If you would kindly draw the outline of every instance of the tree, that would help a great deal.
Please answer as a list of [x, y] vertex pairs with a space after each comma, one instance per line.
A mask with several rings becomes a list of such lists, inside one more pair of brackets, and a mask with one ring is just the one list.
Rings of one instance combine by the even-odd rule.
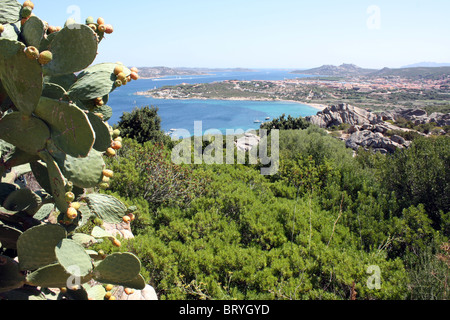
[[147, 106], [140, 108], [134, 108], [129, 114], [128, 112], [123, 114], [118, 124], [118, 128], [121, 132], [122, 136], [134, 139], [141, 144], [150, 141], [156, 143], [169, 144], [170, 139], [167, 135], [166, 137], [161, 129], [161, 119], [158, 115], [158, 108], [153, 106]]

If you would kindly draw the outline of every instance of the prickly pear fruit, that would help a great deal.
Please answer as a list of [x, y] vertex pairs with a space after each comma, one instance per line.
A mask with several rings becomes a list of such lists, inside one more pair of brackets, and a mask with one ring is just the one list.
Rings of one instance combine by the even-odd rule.
[[112, 34], [114, 31], [113, 26], [109, 24], [106, 25], [106, 29], [105, 33], [108, 34]]
[[104, 170], [103, 173], [104, 176], [109, 178], [113, 178], [114, 174], [115, 173], [111, 170]]
[[138, 80], [139, 78], [139, 77], [138, 73], [134, 72], [133, 71], [130, 75], [131, 79], [134, 80]]
[[29, 18], [31, 15], [33, 10], [32, 8], [28, 6], [24, 6], [22, 9], [21, 13], [21, 17], [24, 18]]
[[40, 53], [38, 60], [41, 65], [45, 65], [52, 61], [53, 59], [53, 54], [49, 51], [44, 51]]
[[113, 245], [117, 247], [121, 247], [121, 243], [118, 239], [114, 239], [112, 243], [113, 243]]
[[99, 97], [100, 98], [96, 98], [94, 101], [95, 105], [98, 106], [103, 106], [104, 104], [103, 98]]
[[111, 299], [112, 295], [113, 294], [109, 291], [105, 294], [104, 298], [107, 300]]
[[1, 23], [0, 26], [0, 36], [4, 31], [4, 27]]
[[127, 295], [131, 295], [136, 291], [130, 288], [125, 288], [124, 291]]
[[30, 7], [33, 11], [34, 7], [34, 3], [31, 1], [28, 0], [23, 3], [23, 7]]
[[125, 81], [127, 77], [126, 74], [124, 72], [121, 72], [117, 74], [117, 79], [123, 81], [124, 79]]
[[91, 16], [87, 18], [86, 21], [86, 25], [93, 24], [95, 23], [95, 21], [93, 17]]
[[110, 284], [109, 284], [105, 286], [105, 290], [108, 292], [112, 291], [114, 288], [114, 286]]
[[123, 84], [121, 80], [116, 80], [115, 83], [116, 88], [117, 87], [121, 87]]
[[129, 70], [132, 72], [138, 73], [140, 71], [135, 67], [134, 67]]
[[121, 132], [119, 129], [115, 129], [112, 134], [112, 136], [114, 139], [120, 136]]
[[130, 217], [131, 221], [134, 221], [135, 219], [135, 215], [133, 213], [129, 213], [128, 216]]
[[67, 211], [67, 218], [70, 218], [68, 219], [73, 220], [77, 218], [78, 214], [77, 210], [75, 208], [71, 207], [69, 207], [69, 209]]
[[47, 34], [49, 34], [57, 32], [57, 27], [55, 26], [49, 26], [47, 30]]
[[100, 25], [104, 25], [105, 24], [105, 20], [101, 17], [100, 16], [97, 20], [97, 24]]
[[123, 218], [123, 222], [127, 223], [127, 224], [131, 222], [131, 218], [128, 216], [124, 216]]
[[104, 182], [103, 182], [99, 184], [99, 188], [104, 190], [109, 189], [110, 185], [108, 183]]
[[68, 192], [65, 194], [65, 198], [66, 202], [70, 203], [74, 201], [75, 200], [75, 196], [73, 192]]
[[32, 46], [25, 48], [25, 53], [28, 58], [32, 60], [35, 60], [39, 58], [39, 52], [37, 48]]
[[93, 31], [97, 31], [97, 26], [94, 24], [90, 24], [88, 25]]
[[78, 202], [72, 202], [70, 205], [70, 207], [74, 208], [75, 210], [79, 210], [81, 206], [82, 205]]
[[122, 147], [122, 143], [119, 141], [113, 141], [111, 145], [111, 148], [115, 150], [120, 150]]
[[106, 26], [104, 24], [100, 24], [98, 27], [98, 31], [102, 33], [104, 33], [106, 30]]
[[114, 70], [114, 74], [117, 76], [124, 71], [123, 66], [119, 65], [117, 65]]

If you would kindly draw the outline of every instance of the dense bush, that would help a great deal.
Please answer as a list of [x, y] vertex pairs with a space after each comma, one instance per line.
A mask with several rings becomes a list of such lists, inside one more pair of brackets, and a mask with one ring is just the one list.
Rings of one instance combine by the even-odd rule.
[[[153, 170], [167, 168], [169, 173], [175, 173], [177, 166], [169, 163], [170, 150], [151, 143], [143, 145], [125, 139], [123, 151], [118, 157], [114, 169], [117, 173], [111, 188], [140, 207], [135, 238], [123, 247], [141, 256], [149, 277], [163, 299], [352, 299], [375, 299], [416, 299], [430, 297], [444, 297], [448, 292], [445, 286], [432, 287], [431, 271], [441, 283], [448, 278], [448, 271], [438, 258], [439, 246], [448, 240], [449, 218], [447, 203], [448, 191], [448, 140], [425, 140], [416, 142], [411, 149], [389, 156], [360, 151], [357, 157], [340, 141], [331, 137], [318, 128], [312, 127], [305, 130], [285, 130], [280, 133], [280, 169], [276, 175], [265, 177], [251, 165], [199, 165], [183, 168], [184, 176], [164, 174], [161, 181]], [[169, 190], [169, 200], [154, 206], [148, 197], [149, 190]], [[381, 289], [372, 289], [368, 286], [371, 276], [371, 265], [381, 270]], [[156, 183], [156, 189], [152, 189], [146, 178]], [[204, 188], [196, 189], [196, 178]], [[436, 211], [441, 218], [435, 221]], [[164, 189], [167, 183], [173, 189]]]

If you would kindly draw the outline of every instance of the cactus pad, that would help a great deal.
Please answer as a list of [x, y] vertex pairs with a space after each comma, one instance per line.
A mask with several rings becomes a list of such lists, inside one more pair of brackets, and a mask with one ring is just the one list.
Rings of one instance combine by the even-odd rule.
[[3, 85], [12, 101], [19, 111], [28, 116], [33, 113], [39, 101], [42, 92], [43, 84], [43, 80], [42, 69], [37, 60], [31, 60], [24, 54], [25, 45], [21, 42], [0, 38], [0, 77]]
[[51, 83], [44, 83], [44, 85], [42, 95], [44, 97], [56, 100], [62, 99], [65, 96], [66, 92], [64, 88], [57, 84]]
[[7, 142], [16, 146], [20, 149], [30, 154], [36, 154], [41, 150], [45, 148], [46, 141], [50, 138], [50, 131], [46, 124], [41, 120], [32, 116], [31, 117], [23, 116], [23, 114], [18, 112], [6, 114], [0, 122], [0, 138]]
[[16, 229], [13, 227], [7, 225], [1, 224], [0, 225], [0, 242], [4, 248], [16, 250], [17, 248], [17, 242], [22, 233], [21, 231]]
[[116, 224], [121, 223], [127, 211], [127, 207], [123, 203], [117, 199], [111, 196], [102, 194], [91, 194], [86, 196], [86, 200], [91, 211], [98, 217], [106, 222]]
[[69, 206], [65, 199], [65, 183], [64, 178], [57, 164], [51, 155], [46, 151], [38, 153], [47, 166], [47, 170], [49, 177], [49, 182], [51, 190], [51, 194], [53, 195], [55, 203], [57, 207], [60, 212], [67, 212]]
[[62, 87], [66, 91], [76, 82], [77, 78], [75, 74], [71, 73], [68, 74], [67, 74], [56, 76], [45, 76], [44, 79], [44, 83], [51, 83], [56, 84]]
[[66, 287], [70, 276], [71, 275], [67, 274], [62, 266], [58, 264], [50, 264], [52, 265], [47, 265], [39, 269], [32, 273], [27, 276], [27, 283], [31, 285], [38, 286], [46, 288], [57, 288]]
[[92, 188], [97, 186], [102, 180], [105, 165], [102, 154], [95, 150], [91, 150], [87, 157], [83, 158], [77, 158], [67, 155], [63, 156], [62, 158], [60, 154], [53, 155], [60, 168], [63, 175], [76, 186], [80, 188]]
[[55, 248], [60, 242], [63, 239], [67, 236], [66, 231], [61, 227], [57, 225], [41, 225], [32, 228], [23, 233], [19, 238], [17, 244], [18, 257], [21, 270], [34, 270], [56, 262], [57, 260], [55, 253]]
[[0, 292], [6, 292], [22, 287], [25, 283], [25, 276], [20, 272], [19, 265], [12, 259], [8, 257], [0, 255]]
[[96, 139], [93, 148], [98, 151], [104, 153], [111, 145], [112, 141], [110, 131], [109, 129], [101, 119], [97, 116], [92, 113], [88, 113], [87, 115], [95, 133]]
[[[114, 70], [117, 64], [113, 63], [103, 63], [88, 68], [79, 74], [77, 82], [69, 89], [68, 93], [72, 99], [86, 100], [90, 100], [110, 94], [111, 92], [115, 90], [116, 75], [114, 74]], [[124, 67], [124, 72], [127, 76], [131, 74], [131, 72], [128, 68]]]
[[22, 27], [22, 31], [21, 35], [23, 40], [27, 46], [32, 46], [38, 48], [44, 36], [45, 32], [45, 28], [44, 24], [42, 20], [35, 16], [31, 16]]
[[20, 15], [22, 7], [20, 3], [15, 0], [1, 0], [0, 3], [0, 23], [3, 24], [15, 22], [19, 21], [21, 17]]
[[53, 60], [43, 68], [46, 75], [59, 75], [81, 71], [90, 65], [95, 59], [97, 55], [98, 43], [96, 34], [87, 25], [71, 25], [64, 28], [54, 36], [49, 45], [49, 49], [53, 54]]
[[92, 271], [93, 267], [90, 257], [86, 252], [82, 246], [73, 240], [69, 239], [64, 239], [55, 247], [55, 253], [59, 263], [62, 265], [66, 272], [75, 276], [84, 277], [88, 275]]
[[115, 284], [119, 285], [123, 282], [131, 281], [136, 278], [139, 274], [141, 269], [141, 264], [138, 258], [134, 255], [130, 253], [115, 253], [108, 256], [95, 267], [94, 272], [94, 279], [99, 282], [104, 283]]
[[86, 157], [89, 153], [95, 141], [95, 135], [91, 125], [87, 118], [86, 114], [80, 109], [76, 105], [65, 102], [42, 97], [35, 111], [36, 115], [42, 119], [50, 126], [52, 139], [58, 148], [64, 152], [74, 157]]
[[12, 24], [8, 24], [4, 25], [4, 30], [2, 34], [1, 32], [0, 38], [8, 39], [16, 41], [19, 40], [20, 28], [20, 24], [18, 23], [10, 23]]
[[14, 211], [23, 211], [27, 213], [32, 216], [37, 212], [42, 202], [41, 198], [35, 193], [29, 189], [19, 189], [10, 194], [4, 202], [3, 205], [7, 210]]

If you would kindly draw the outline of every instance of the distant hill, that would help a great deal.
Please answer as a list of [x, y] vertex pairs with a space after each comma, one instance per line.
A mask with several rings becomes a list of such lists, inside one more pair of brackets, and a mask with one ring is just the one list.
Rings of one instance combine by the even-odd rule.
[[413, 79], [439, 79], [444, 78], [450, 76], [450, 66], [446, 67], [419, 67], [401, 68], [395, 69], [385, 68], [370, 74], [370, 76], [383, 77], [390, 77], [394, 76]]
[[426, 67], [449, 67], [450, 65], [450, 63], [445, 63], [427, 62], [421, 62], [419, 63], [413, 64], [401, 67], [402, 68], [409, 68]]
[[183, 76], [200, 75], [204, 75], [209, 74], [213, 72], [249, 72], [254, 71], [250, 69], [238, 68], [232, 68], [224, 69], [218, 68], [214, 69], [204, 68], [186, 68], [188, 67], [172, 68], [159, 66], [157, 67], [139, 67], [139, 75], [143, 78], [156, 78], [168, 76]]
[[367, 69], [361, 68], [353, 64], [342, 64], [341, 66], [325, 65], [320, 67], [307, 70], [296, 70], [290, 73], [297, 74], [317, 75], [328, 76], [340, 76], [344, 77], [351, 76], [366, 75], [374, 72], [378, 70], [372, 69]]
[[167, 76], [172, 76], [195, 75], [203, 75], [207, 73], [195, 70], [190, 70], [174, 68], [164, 67], [140, 67], [139, 70], [139, 75], [143, 78], [157, 78]]

